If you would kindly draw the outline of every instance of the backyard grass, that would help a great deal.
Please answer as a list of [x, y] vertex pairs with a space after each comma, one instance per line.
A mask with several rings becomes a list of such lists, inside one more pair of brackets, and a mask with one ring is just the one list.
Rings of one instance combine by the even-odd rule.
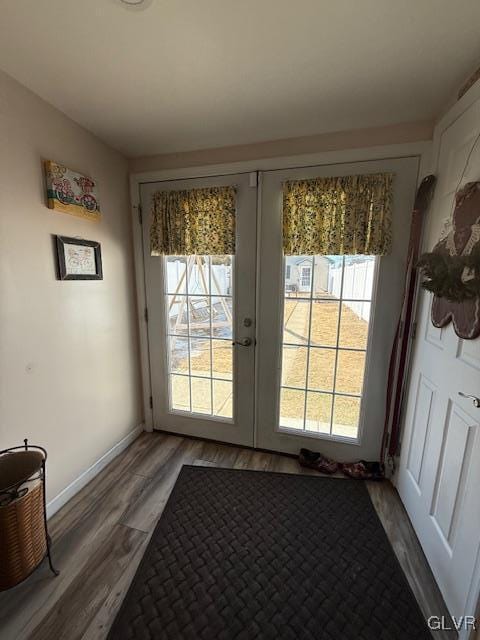
[[[286, 299], [285, 304], [285, 323], [283, 341], [290, 344], [284, 346], [282, 364], [282, 386], [306, 388], [310, 391], [333, 391], [336, 352], [326, 347], [336, 347], [340, 304], [335, 301], [316, 301], [312, 303], [310, 340], [308, 340], [308, 330], [310, 315], [310, 301], [302, 299]], [[360, 351], [339, 350], [334, 388], [340, 393], [362, 394], [365, 353]], [[368, 323], [355, 314], [347, 305], [342, 304], [339, 334], [339, 347], [366, 349], [368, 335]], [[355, 436], [359, 420], [360, 400], [355, 398], [336, 396], [333, 417], [333, 432], [338, 435]], [[306, 429], [328, 433], [333, 399], [329, 393], [307, 393], [306, 404]], [[283, 389], [281, 397], [281, 414], [283, 425], [301, 428], [305, 402], [305, 392], [292, 389]], [[309, 350], [308, 381], [306, 385], [308, 352]], [[310, 351], [305, 345], [310, 342]]]
[[[336, 347], [339, 315], [339, 302], [326, 300], [312, 302], [301, 298], [290, 298], [285, 300], [285, 322], [283, 339], [286, 344], [283, 348], [282, 375], [282, 385], [299, 389], [283, 389], [281, 396], [281, 415], [284, 426], [303, 428], [303, 418], [305, 403], [304, 387], [311, 391], [333, 391], [336, 351], [327, 347]], [[190, 337], [190, 369], [193, 376], [210, 377], [210, 363], [214, 377], [232, 380], [232, 348], [230, 340], [213, 340], [211, 354], [209, 338]], [[338, 355], [335, 389], [340, 393], [362, 394], [365, 355], [363, 351], [340, 351]], [[339, 332], [339, 347], [366, 349], [368, 333], [368, 323], [353, 312], [347, 305], [343, 303]], [[315, 431], [329, 431], [332, 398], [331, 394], [307, 392], [306, 413], [306, 428]], [[344, 435], [355, 435], [358, 424], [360, 401], [355, 398], [335, 396], [333, 433]], [[213, 411], [215, 415], [231, 415], [232, 405], [231, 383], [213, 381]], [[204, 413], [211, 413], [210, 380], [192, 379], [192, 409]], [[174, 406], [189, 410], [189, 379], [176, 376], [172, 383]], [[188, 373], [187, 338], [176, 338], [172, 360], [172, 371]], [[308, 342], [310, 349], [307, 384], [307, 368]], [[311, 313], [311, 330], [308, 336]]]

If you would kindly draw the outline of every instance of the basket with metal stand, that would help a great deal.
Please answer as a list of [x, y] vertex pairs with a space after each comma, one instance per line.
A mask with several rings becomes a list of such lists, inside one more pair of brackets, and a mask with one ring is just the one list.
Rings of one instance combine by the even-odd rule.
[[50, 541], [47, 530], [45, 488], [45, 468], [47, 453], [41, 446], [29, 445], [25, 438], [23, 446], [14, 447], [0, 451], [0, 591], [11, 588], [26, 579], [41, 563], [47, 556], [50, 568], [54, 574], [58, 576], [58, 571], [53, 567], [50, 550]]

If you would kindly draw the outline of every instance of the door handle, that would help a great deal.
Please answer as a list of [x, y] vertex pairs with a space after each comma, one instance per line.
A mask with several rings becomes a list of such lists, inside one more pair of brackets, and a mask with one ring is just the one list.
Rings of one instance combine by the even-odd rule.
[[237, 345], [247, 347], [252, 345], [252, 339], [248, 337], [246, 337], [234, 342], [233, 340], [232, 345]]
[[472, 399], [473, 404], [476, 408], [480, 408], [480, 398], [477, 397], [473, 395], [462, 393], [464, 392], [459, 391], [458, 394], [460, 396], [464, 398], [468, 398]]

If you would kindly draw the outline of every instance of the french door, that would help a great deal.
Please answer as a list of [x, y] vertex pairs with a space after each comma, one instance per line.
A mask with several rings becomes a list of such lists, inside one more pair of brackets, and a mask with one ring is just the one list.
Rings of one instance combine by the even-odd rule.
[[[140, 189], [143, 212], [149, 212], [155, 191], [234, 185], [237, 195], [235, 256], [150, 256], [148, 219], [143, 226], [146, 291], [149, 317], [148, 332], [154, 428], [277, 451], [296, 452], [304, 445], [341, 460], [378, 457], [382, 431], [388, 356], [400, 302], [409, 222], [418, 169], [418, 158], [399, 159], [263, 172], [258, 175], [243, 174], [143, 184]], [[371, 256], [282, 256], [282, 185], [285, 180], [379, 172], [394, 172], [393, 254], [381, 259]]]
[[[299, 168], [264, 172], [261, 176], [261, 217], [259, 233], [257, 359], [257, 419], [256, 446], [264, 449], [295, 453], [302, 447], [318, 450], [338, 460], [378, 459], [382, 440], [388, 362], [401, 300], [410, 219], [418, 170], [418, 158], [399, 159]], [[282, 252], [282, 189], [284, 181], [382, 172], [394, 173], [393, 216], [393, 247], [389, 256], [284, 256]]]
[[148, 335], [154, 428], [249, 446], [253, 446], [254, 400], [256, 224], [257, 188], [249, 174], [142, 184], [141, 199], [143, 211], [150, 212], [153, 193], [157, 191], [178, 190], [214, 186], [234, 186], [236, 190], [236, 254], [232, 256], [150, 256], [149, 221], [145, 220], [143, 236], [146, 292], [148, 313]]

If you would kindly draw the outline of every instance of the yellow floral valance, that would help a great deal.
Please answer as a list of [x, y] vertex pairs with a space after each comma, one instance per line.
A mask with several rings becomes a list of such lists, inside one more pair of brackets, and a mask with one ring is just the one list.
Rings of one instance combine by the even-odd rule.
[[284, 182], [283, 205], [283, 249], [285, 255], [346, 255], [351, 254], [384, 255], [390, 252], [392, 233], [392, 224], [391, 211], [393, 174], [383, 173], [378, 174], [332, 177]]
[[154, 194], [150, 232], [150, 241], [151, 255], [227, 255], [235, 253], [235, 226], [236, 192], [233, 186], [213, 187], [174, 191], [161, 191]]

